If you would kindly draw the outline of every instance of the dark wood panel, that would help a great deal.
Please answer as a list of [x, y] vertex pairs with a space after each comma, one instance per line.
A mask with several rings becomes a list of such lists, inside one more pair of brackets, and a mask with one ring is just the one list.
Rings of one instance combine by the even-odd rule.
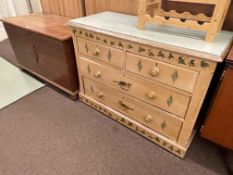
[[[67, 51], [66, 53], [65, 51], [70, 43], [71, 39], [65, 42], [61, 42], [55, 39], [44, 36], [39, 34], [33, 33], [31, 38], [34, 46], [38, 54], [36, 61], [37, 66], [36, 67], [35, 72], [47, 78], [51, 81], [55, 82], [65, 88], [68, 89], [73, 92], [77, 90], [78, 79], [76, 75], [77, 75], [75, 58], [74, 53], [74, 49], [71, 47], [69, 47], [69, 56]], [[75, 79], [73, 78], [71, 77], [75, 77]], [[71, 66], [68, 65], [73, 65]]]
[[65, 91], [72, 95], [77, 94], [79, 86], [78, 85], [78, 77], [74, 49], [72, 39], [72, 37], [62, 41], [61, 40], [37, 33], [33, 30], [27, 29], [19, 26], [10, 24], [4, 22], [9, 38], [17, 59], [20, 66], [33, 74], [39, 77]]
[[17, 60], [20, 64], [24, 65], [30, 69], [35, 69], [36, 60], [35, 59], [35, 52], [31, 38], [32, 33], [26, 30], [19, 28], [16, 31], [16, 27], [7, 23], [4, 23], [4, 26], [8, 35], [8, 37], [11, 43], [12, 43], [12, 47], [14, 51], [17, 58]]
[[228, 66], [227, 66], [225, 74], [223, 79], [220, 85], [215, 98], [209, 112], [207, 119], [201, 132], [201, 136], [210, 140], [216, 143], [225, 147], [233, 150], [233, 126], [232, 128], [233, 120], [233, 92], [232, 94], [233, 88], [233, 71], [232, 67]]

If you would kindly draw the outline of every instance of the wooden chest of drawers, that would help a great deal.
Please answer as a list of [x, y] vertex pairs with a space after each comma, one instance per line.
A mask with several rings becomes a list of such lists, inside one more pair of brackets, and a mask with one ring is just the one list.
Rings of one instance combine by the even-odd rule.
[[[136, 30], [136, 17], [110, 12], [104, 13], [72, 21], [70, 23], [76, 52], [76, 56], [80, 81], [80, 100], [105, 114], [111, 118], [126, 126], [163, 147], [169, 151], [181, 157], [185, 155], [194, 134], [194, 126], [218, 61], [222, 60], [227, 52], [231, 41], [232, 33], [220, 34], [218, 40], [214, 45], [206, 43], [201, 40], [161, 33], [160, 38], [156, 38], [156, 32], [140, 31]], [[165, 42], [170, 36], [171, 44]], [[195, 46], [201, 47], [199, 51], [196, 47]], [[193, 44], [184, 45], [190, 42]], [[215, 50], [218, 45], [218, 51]], [[161, 38], [165, 39], [163, 42]]]

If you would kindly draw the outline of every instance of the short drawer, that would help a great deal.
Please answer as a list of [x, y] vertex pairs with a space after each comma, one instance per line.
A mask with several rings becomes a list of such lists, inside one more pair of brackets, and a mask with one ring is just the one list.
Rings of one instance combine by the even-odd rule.
[[127, 71], [132, 72], [134, 73], [142, 76], [168, 85], [188, 92], [193, 93], [199, 74], [198, 72], [190, 70], [180, 67], [176, 66], [163, 62], [136, 55], [131, 53], [127, 53], [126, 63], [126, 67]]
[[92, 79], [102, 82], [116, 89], [123, 91], [128, 94], [162, 109], [174, 114], [180, 117], [184, 118], [189, 105], [190, 97], [186, 95], [173, 91], [170, 89], [163, 87], [157, 83], [153, 82], [142, 77], [129, 75], [128, 73], [124, 73], [102, 65], [89, 60], [84, 58], [80, 58], [81, 74]]
[[177, 118], [174, 116], [164, 111], [158, 109], [150, 105], [144, 103], [132, 97], [128, 96], [123, 93], [103, 84], [94, 81], [90, 79], [84, 78], [85, 94], [90, 97], [97, 100], [106, 105], [110, 107], [143, 124], [148, 127], [165, 135], [175, 140], [176, 140], [179, 134], [182, 124], [182, 120]]
[[122, 50], [113, 48], [100, 44], [83, 39], [82, 38], [78, 38], [78, 47], [79, 53], [83, 54], [95, 59], [105, 62], [105, 63], [113, 65], [117, 67], [122, 68], [123, 58], [124, 58], [124, 54]]

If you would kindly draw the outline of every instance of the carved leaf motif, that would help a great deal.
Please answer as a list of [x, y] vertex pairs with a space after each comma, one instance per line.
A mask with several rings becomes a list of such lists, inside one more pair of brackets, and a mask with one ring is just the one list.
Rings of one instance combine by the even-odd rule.
[[162, 124], [161, 122], [161, 127], [163, 131], [167, 126], [166, 122], [165, 120]]
[[131, 122], [128, 122], [128, 125], [132, 127], [133, 126], [135, 125]]
[[85, 46], [86, 51], [88, 54], [89, 50], [87, 43], [86, 42]]
[[163, 143], [163, 146], [166, 146], [168, 144], [165, 140]]
[[159, 51], [158, 55], [157, 56], [161, 58], [165, 58], [165, 53], [164, 55], [163, 51]]
[[121, 118], [121, 122], [123, 122], [124, 124], [125, 120], [124, 118], [123, 118]]
[[169, 53], [168, 58], [169, 59], [174, 59], [174, 57], [172, 53]]
[[124, 47], [121, 41], [120, 40], [118, 46], [120, 47]]
[[133, 47], [130, 43], [128, 46], [128, 49], [133, 49]]
[[145, 133], [145, 130], [141, 130], [141, 133], [145, 135], [146, 131]]
[[168, 107], [170, 107], [173, 103], [173, 96], [172, 95], [168, 97], [167, 102]]
[[196, 66], [194, 58], [193, 60], [190, 60], [189, 65], [191, 67], [195, 67]]
[[144, 52], [145, 52], [146, 49], [141, 47], [139, 47], [138, 50], [139, 53]]
[[178, 62], [178, 64], [181, 64], [186, 65], [184, 58], [181, 56], [180, 55]]
[[151, 50], [150, 48], [148, 51], [148, 56], [150, 57], [154, 57], [155, 55]]
[[116, 42], [112, 41], [111, 40], [110, 45], [115, 45], [115, 43]]
[[103, 41], [106, 45], [108, 43], [106, 39], [103, 40]]
[[138, 68], [139, 73], [142, 69], [143, 68], [142, 61], [140, 60], [137, 65], [138, 67]]
[[154, 139], [158, 142], [160, 142], [160, 141], [159, 137], [157, 137]]
[[84, 33], [80, 30], [79, 33], [81, 35]]
[[111, 62], [112, 54], [110, 50], [109, 51], [107, 56], [109, 61], [110, 62]]
[[90, 38], [94, 38], [94, 37], [90, 32], [89, 36]]
[[174, 84], [179, 77], [178, 72], [176, 69], [172, 75], [171, 75], [173, 83]]
[[85, 36], [88, 37], [89, 37], [88, 33], [85, 33]]
[[99, 41], [101, 39], [97, 36], [96, 35], [96, 40]]
[[205, 61], [201, 61], [201, 67], [206, 68], [211, 66]]

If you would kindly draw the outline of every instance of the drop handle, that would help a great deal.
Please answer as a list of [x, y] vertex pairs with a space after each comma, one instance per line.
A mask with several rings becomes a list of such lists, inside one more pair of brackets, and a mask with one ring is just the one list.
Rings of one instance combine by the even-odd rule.
[[101, 77], [101, 72], [100, 71], [96, 71], [94, 75], [95, 75], [96, 79], [97, 78]]
[[157, 67], [155, 67], [150, 70], [150, 74], [152, 77], [156, 77], [159, 76], [160, 72], [159, 68]]
[[151, 115], [146, 115], [144, 118], [145, 121], [148, 122], [152, 122], [153, 119]]
[[35, 58], [35, 60], [38, 65], [39, 62], [39, 55], [35, 46], [33, 46], [33, 50]]
[[127, 111], [128, 110], [132, 110], [133, 112], [134, 109], [130, 107], [122, 101], [120, 99], [119, 104], [123, 109]]
[[95, 48], [92, 53], [93, 53], [94, 56], [99, 56], [100, 54], [100, 49], [99, 48]]
[[156, 95], [154, 91], [150, 91], [147, 95], [148, 98], [152, 100], [156, 98]]

